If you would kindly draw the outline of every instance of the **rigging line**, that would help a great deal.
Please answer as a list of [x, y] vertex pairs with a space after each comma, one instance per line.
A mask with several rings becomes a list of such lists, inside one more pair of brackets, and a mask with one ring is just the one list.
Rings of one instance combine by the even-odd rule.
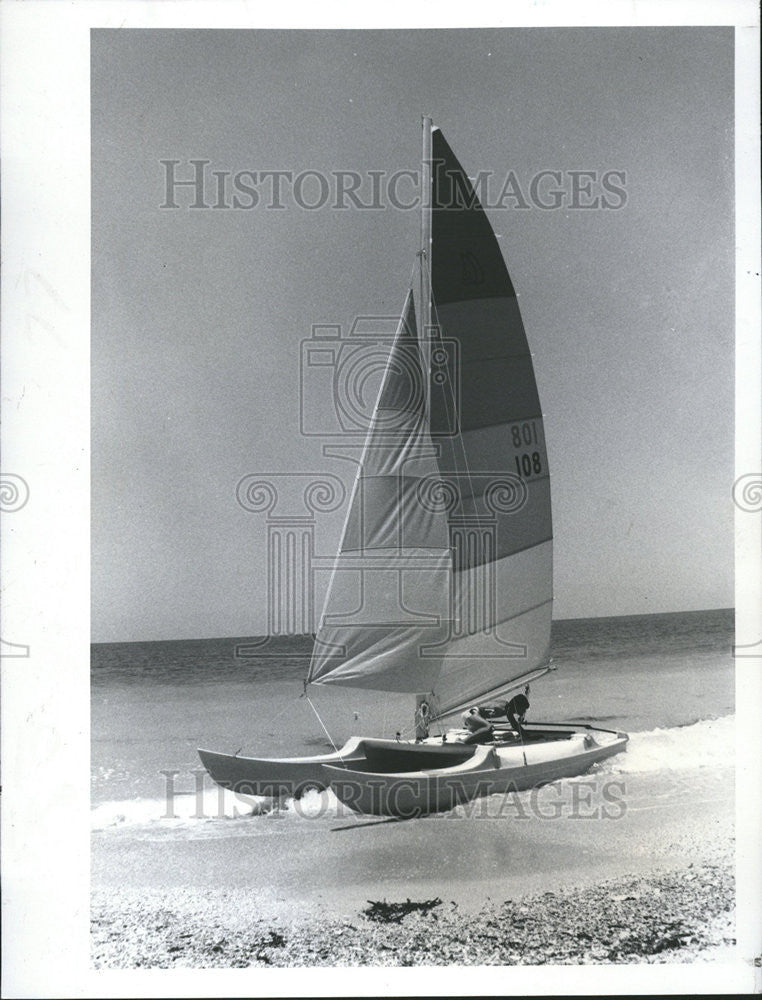
[[[294, 710], [294, 706], [293, 701], [289, 699], [286, 702], [283, 708], [278, 711], [275, 715], [268, 714], [268, 722], [271, 724], [278, 722], [286, 713]], [[297, 697], [296, 701], [299, 701], [306, 695], [302, 694]]]
[[306, 699], [316, 716], [320, 724], [339, 758], [341, 762], [342, 766], [346, 768], [346, 765], [341, 755], [341, 754], [333, 740], [318, 712], [308, 695], [305, 694]]
[[416, 725], [411, 726], [409, 725], [402, 728], [398, 731], [400, 735], [400, 741], [409, 741], [409, 737], [414, 735], [416, 730]]
[[523, 733], [522, 726], [520, 722], [518, 722], [519, 737], [521, 743], [524, 765], [528, 767], [526, 756], [523, 737]]

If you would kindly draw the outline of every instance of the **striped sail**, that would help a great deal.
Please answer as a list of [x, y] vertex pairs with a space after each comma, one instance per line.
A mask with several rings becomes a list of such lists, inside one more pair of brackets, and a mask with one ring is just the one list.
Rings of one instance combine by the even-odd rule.
[[440, 506], [421, 497], [423, 485], [430, 489], [438, 480], [438, 468], [428, 429], [425, 409], [426, 383], [422, 368], [411, 292], [409, 292], [391, 351], [364, 446], [344, 528], [312, 654], [308, 681], [402, 692], [430, 692], [436, 678], [450, 627], [448, 619], [451, 560], [447, 518]]
[[[495, 235], [469, 181], [438, 128], [432, 134], [431, 246], [428, 255], [433, 327], [419, 345], [411, 292], [407, 298], [364, 447], [310, 665], [308, 681], [431, 695], [433, 712], [442, 717], [516, 687], [548, 670], [552, 597], [552, 537], [550, 491], [543, 423], [532, 363], [515, 294]], [[422, 373], [421, 346], [426, 358], [427, 377]]]
[[435, 689], [438, 713], [444, 715], [497, 694], [544, 672], [549, 652], [552, 594], [552, 537], [550, 487], [542, 416], [531, 358], [515, 294], [496, 237], [468, 179], [440, 131], [433, 130], [431, 281], [433, 322], [441, 334], [444, 364], [436, 366], [437, 353], [432, 350], [430, 430], [439, 452], [438, 465], [443, 482], [451, 485], [447, 515], [452, 553], [452, 629]]

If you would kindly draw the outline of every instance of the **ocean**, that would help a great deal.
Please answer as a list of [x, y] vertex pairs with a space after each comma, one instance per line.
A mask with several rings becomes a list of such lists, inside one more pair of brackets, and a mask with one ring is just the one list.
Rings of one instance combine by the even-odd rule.
[[[235, 656], [237, 646], [254, 641], [245, 637], [196, 640], [93, 644], [91, 666], [92, 800], [94, 824], [101, 828], [129, 821], [159, 820], [165, 815], [167, 791], [189, 795], [203, 786], [204, 795], [216, 794], [211, 782], [201, 774], [196, 747], [261, 756], [284, 756], [325, 752], [354, 734], [392, 736], [411, 724], [411, 696], [389, 695], [347, 689], [310, 687], [308, 700], [301, 695], [311, 644], [310, 636], [276, 638], [265, 648], [266, 656], [242, 659]], [[560, 621], [553, 624], [552, 651], [554, 671], [531, 686], [529, 721], [578, 721], [631, 733], [630, 756], [650, 740], [679, 742], [674, 751], [689, 760], [702, 753], [707, 722], [730, 719], [734, 712], [733, 611], [723, 610]]]

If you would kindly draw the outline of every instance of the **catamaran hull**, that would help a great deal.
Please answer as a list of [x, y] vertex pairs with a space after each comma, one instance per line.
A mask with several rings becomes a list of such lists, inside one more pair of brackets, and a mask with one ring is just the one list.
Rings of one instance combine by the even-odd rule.
[[361, 738], [353, 737], [337, 752], [322, 755], [292, 758], [255, 758], [224, 754], [202, 749], [197, 750], [202, 763], [215, 782], [223, 787], [238, 793], [271, 797], [298, 797], [310, 789], [325, 790], [328, 785], [328, 777], [322, 765], [334, 763], [350, 765], [364, 758]]
[[353, 737], [337, 752], [317, 756], [288, 758], [251, 758], [199, 749], [200, 760], [216, 783], [239, 794], [298, 798], [309, 789], [324, 790], [330, 787], [342, 803], [363, 814], [408, 817], [447, 810], [461, 802], [489, 794], [524, 790], [566, 777], [582, 774], [597, 762], [625, 750], [628, 738], [625, 734], [595, 729], [589, 726], [569, 728], [536, 723], [525, 730], [527, 743], [477, 745], [429, 740], [419, 743], [394, 740]]
[[254, 758], [220, 753], [202, 749], [198, 750], [201, 762], [216, 783], [237, 793], [275, 797], [298, 797], [309, 789], [326, 790], [330, 778], [322, 766], [334, 764], [341, 767], [348, 767], [368, 761], [369, 747], [382, 748], [387, 752], [394, 752], [397, 763], [410, 763], [421, 762], [427, 766], [450, 764], [469, 759], [475, 748], [455, 743], [431, 746], [386, 739], [370, 739], [362, 737], [351, 737], [339, 751], [322, 755], [288, 758]]
[[515, 792], [537, 787], [559, 779], [584, 774], [593, 764], [625, 750], [628, 738], [625, 734], [611, 734], [615, 737], [602, 745], [583, 735], [571, 742], [559, 741], [556, 745], [542, 744], [538, 760], [537, 747], [526, 746], [526, 765], [523, 758], [524, 750], [520, 749], [521, 761], [516, 761], [516, 752], [504, 753], [492, 746], [478, 746], [468, 762], [447, 768], [404, 772], [372, 771], [326, 764], [324, 768], [328, 775], [331, 789], [340, 801], [361, 814], [410, 818], [448, 810], [461, 803], [486, 795]]

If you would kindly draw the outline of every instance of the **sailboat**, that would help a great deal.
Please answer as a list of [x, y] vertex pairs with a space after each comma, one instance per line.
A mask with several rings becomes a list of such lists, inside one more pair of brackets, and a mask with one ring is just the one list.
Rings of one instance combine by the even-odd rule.
[[552, 603], [552, 533], [550, 485], [543, 421], [533, 365], [515, 293], [497, 239], [469, 179], [438, 127], [423, 118], [421, 246], [418, 252], [417, 310], [412, 286], [408, 291], [364, 443], [305, 684], [357, 687], [415, 695], [414, 730], [407, 738], [354, 737], [329, 754], [288, 758], [255, 758], [198, 750], [203, 764], [217, 783], [236, 792], [269, 796], [300, 795], [309, 788], [331, 789], [341, 801], [360, 813], [406, 817], [441, 811], [480, 795], [517, 791], [586, 772], [593, 764], [626, 749], [627, 734], [576, 724], [496, 722], [477, 743], [468, 730], [445, 724], [465, 710], [511, 696], [553, 669], [549, 656]]

